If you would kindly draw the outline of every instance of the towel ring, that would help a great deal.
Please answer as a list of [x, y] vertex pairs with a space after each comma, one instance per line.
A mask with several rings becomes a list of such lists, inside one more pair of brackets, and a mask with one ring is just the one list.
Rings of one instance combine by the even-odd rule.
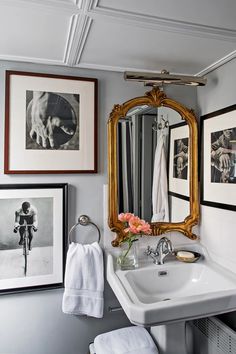
[[86, 215], [82, 215], [78, 218], [78, 222], [74, 225], [72, 227], [69, 232], [68, 237], [68, 244], [72, 243], [70, 237], [72, 232], [78, 225], [87, 226], [90, 224], [94, 226], [97, 229], [98, 233], [98, 243], [99, 243], [101, 238], [101, 234], [99, 229], [97, 225], [91, 221], [89, 217]]

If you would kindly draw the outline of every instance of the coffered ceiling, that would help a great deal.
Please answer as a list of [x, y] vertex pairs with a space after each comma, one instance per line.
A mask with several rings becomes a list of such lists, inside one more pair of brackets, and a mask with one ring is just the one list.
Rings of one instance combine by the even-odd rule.
[[205, 73], [235, 57], [236, 53], [236, 0], [230, 0], [161, 0], [25, 0], [0, 0], [0, 59], [68, 66], [76, 67], [117, 71], [160, 71], [165, 68], [172, 73], [178, 73], [195, 75]]

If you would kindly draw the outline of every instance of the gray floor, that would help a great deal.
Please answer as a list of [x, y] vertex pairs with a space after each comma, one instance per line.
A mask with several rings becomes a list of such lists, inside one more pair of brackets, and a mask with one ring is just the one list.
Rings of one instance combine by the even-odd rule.
[[[0, 279], [6, 279], [13, 278], [24, 277], [24, 258], [22, 248], [17, 248], [19, 249], [5, 250], [0, 251]], [[48, 247], [37, 247], [32, 249], [29, 254], [28, 259], [28, 265], [27, 276], [33, 276], [49, 274], [53, 273], [53, 247], [52, 246]]]

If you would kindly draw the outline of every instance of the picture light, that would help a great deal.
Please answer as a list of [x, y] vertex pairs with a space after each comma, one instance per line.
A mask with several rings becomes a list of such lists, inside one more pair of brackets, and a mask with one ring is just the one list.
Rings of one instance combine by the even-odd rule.
[[133, 81], [144, 82], [145, 87], [146, 86], [161, 86], [164, 84], [187, 85], [192, 86], [205, 86], [208, 80], [204, 77], [184, 75], [179, 75], [171, 74], [167, 71], [163, 69], [160, 73], [138, 72], [129, 72], [131, 71], [124, 72], [124, 79], [127, 81]]

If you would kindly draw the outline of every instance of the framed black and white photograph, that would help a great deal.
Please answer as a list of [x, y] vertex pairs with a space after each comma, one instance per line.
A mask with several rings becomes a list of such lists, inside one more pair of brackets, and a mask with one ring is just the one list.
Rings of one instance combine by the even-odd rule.
[[6, 71], [5, 130], [5, 166], [4, 170], [6, 174], [29, 173], [97, 173], [97, 79], [55, 75], [10, 71]]
[[67, 240], [67, 184], [25, 184], [11, 185], [0, 185], [0, 294], [25, 291], [41, 290], [45, 289], [62, 287], [64, 278], [65, 255]]
[[177, 124], [176, 124], [169, 127], [169, 168], [168, 172], [169, 180], [169, 194], [183, 199], [189, 200], [189, 128], [187, 122], [182, 122]]
[[236, 198], [236, 176], [236, 104], [223, 109], [210, 113], [201, 117], [202, 158], [201, 165], [201, 204], [231, 210], [236, 210], [235, 202]]

